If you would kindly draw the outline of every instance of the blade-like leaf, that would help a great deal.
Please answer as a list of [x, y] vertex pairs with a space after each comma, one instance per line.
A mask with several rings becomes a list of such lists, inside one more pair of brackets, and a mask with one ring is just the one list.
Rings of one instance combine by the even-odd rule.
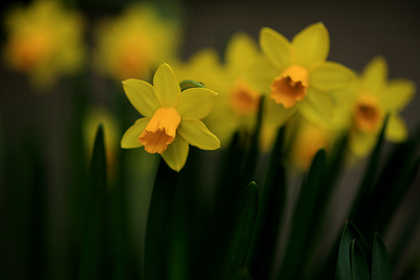
[[364, 175], [354, 202], [349, 216], [350, 220], [354, 221], [358, 224], [363, 223], [359, 220], [364, 217], [363, 216], [366, 211], [366, 205], [369, 198], [373, 190], [374, 185], [377, 174], [378, 166], [379, 168], [380, 159], [382, 148], [384, 141], [384, 137], [389, 115], [387, 115], [382, 126], [382, 128], [377, 140], [375, 147], [370, 157], [370, 159], [366, 169], [365, 170]]
[[376, 233], [373, 241], [372, 260], [372, 270], [371, 274], [372, 280], [392, 280], [393, 278], [390, 262], [386, 248], [384, 243], [381, 237]]
[[366, 258], [370, 255], [370, 250], [367, 242], [365, 238], [361, 234], [358, 228], [351, 222], [347, 221], [345, 225], [342, 233], [338, 252], [337, 263], [335, 273], [335, 280], [348, 280], [352, 279], [352, 258], [351, 254], [352, 248], [352, 244], [353, 240], [356, 240], [358, 249], [362, 255]]
[[107, 261], [106, 257], [109, 225], [108, 209], [107, 178], [106, 156], [105, 149], [103, 127], [100, 125], [97, 132], [88, 175], [88, 191], [85, 226], [83, 240], [80, 270], [80, 279], [87, 279], [102, 278], [109, 273], [109, 268], [105, 265]]
[[360, 227], [364, 234], [373, 238], [374, 232], [383, 233], [387, 227], [390, 221], [408, 190], [411, 185], [418, 168], [415, 161], [417, 148], [420, 142], [420, 128], [416, 135], [408, 140], [395, 146], [388, 157], [381, 171], [377, 181], [374, 185], [373, 190], [365, 206], [365, 212], [361, 213], [358, 219], [358, 225], [360, 222]]
[[312, 233], [319, 224], [316, 218], [319, 216], [318, 198], [320, 194], [320, 190], [325, 179], [326, 165], [326, 155], [325, 150], [320, 149], [313, 160], [308, 174], [303, 183], [298, 200], [295, 206], [292, 222], [290, 236], [286, 253], [282, 267], [277, 279], [291, 279], [301, 272], [300, 270], [302, 261], [305, 257], [306, 251], [313, 239]]
[[[403, 229], [396, 239], [397, 241], [393, 248], [391, 256], [392, 257], [391, 261], [394, 266], [398, 264], [401, 259], [401, 255], [405, 252], [409, 243], [416, 234], [416, 227], [414, 226], [420, 222], [420, 203], [417, 204], [411, 212], [412, 213], [408, 213], [409, 218], [406, 221], [402, 226]], [[415, 175], [420, 169], [420, 158], [419, 156], [413, 166], [409, 181], [414, 180]]]
[[335, 275], [335, 280], [352, 280], [352, 274], [351, 265], [350, 252], [353, 236], [348, 228], [349, 226], [348, 222], [347, 222], [342, 232], [340, 244], [338, 253], [336, 270]]
[[145, 279], [168, 279], [169, 263], [169, 253], [171, 233], [170, 229], [171, 225], [171, 215], [173, 207], [173, 199], [179, 174], [172, 170], [162, 161], [161, 162], [156, 177], [151, 199], [147, 223], [145, 247], [144, 266], [144, 275]]
[[231, 279], [240, 274], [240, 269], [244, 266], [251, 242], [258, 211], [258, 188], [255, 182], [251, 182], [248, 186], [244, 195], [235, 229], [228, 256], [226, 271], [226, 279]]
[[286, 191], [286, 172], [283, 163], [283, 151], [285, 126], [279, 129], [275, 145], [273, 150], [262, 190], [260, 190], [260, 198], [256, 229], [253, 240], [251, 252], [251, 259], [249, 264], [252, 276], [256, 279], [268, 279], [275, 256], [280, 229], [280, 224], [285, 207]]
[[368, 280], [370, 279], [370, 275], [369, 270], [366, 259], [363, 253], [356, 240], [357, 239], [353, 239], [352, 242], [351, 252], [352, 274], [352, 279], [357, 280]]

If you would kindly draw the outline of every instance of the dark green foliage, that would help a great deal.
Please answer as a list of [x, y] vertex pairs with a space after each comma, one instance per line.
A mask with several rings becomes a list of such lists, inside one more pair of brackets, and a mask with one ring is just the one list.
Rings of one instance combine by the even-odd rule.
[[[331, 249], [324, 246], [322, 239], [327, 230], [326, 213], [339, 178], [342, 173], [348, 145], [346, 134], [339, 140], [331, 151], [320, 150], [314, 158], [309, 170], [303, 174], [300, 190], [296, 202], [292, 207], [291, 220], [286, 224], [286, 206], [289, 200], [287, 187], [289, 175], [285, 159], [287, 152], [285, 133], [288, 127], [280, 127], [272, 152], [262, 156], [259, 149], [262, 114], [261, 109], [255, 131], [248, 133], [238, 132], [233, 138], [230, 146], [221, 151], [219, 163], [203, 172], [207, 152], [191, 147], [186, 165], [179, 173], [172, 171], [163, 160], [158, 167], [148, 213], [144, 248], [135, 248], [137, 236], [132, 235], [128, 209], [127, 175], [128, 151], [120, 151], [118, 168], [112, 184], [108, 179], [103, 126], [98, 128], [89, 167], [78, 166], [82, 152], [72, 155], [70, 164], [76, 177], [68, 183], [73, 187], [68, 216], [70, 233], [66, 236], [69, 248], [66, 266], [71, 279], [144, 279], [148, 280], [229, 279], [335, 279], [339, 280], [368, 279], [393, 279], [395, 260], [405, 249], [397, 250], [390, 257], [382, 238], [417, 174], [420, 162], [417, 151], [420, 138], [420, 131], [406, 142], [392, 146], [389, 153], [383, 156], [385, 122], [357, 192], [341, 234], [329, 234], [335, 241]], [[4, 149], [1, 176], [4, 187], [0, 202], [1, 222], [10, 226], [1, 231], [1, 246], [7, 248], [13, 246], [15, 256], [4, 250], [0, 251], [0, 275], [2, 279], [13, 279], [8, 275], [13, 272], [16, 279], [52, 279], [55, 274], [49, 271], [50, 260], [46, 249], [49, 245], [47, 228], [48, 208], [44, 160], [33, 146], [28, 145], [21, 149]], [[414, 234], [413, 226], [419, 222], [419, 214], [414, 212], [401, 232], [398, 244], [404, 249]], [[286, 238], [285, 246], [279, 250], [278, 240]], [[7, 200], [5, 196], [21, 203], [16, 205]], [[415, 275], [415, 270], [406, 270], [406, 275]], [[74, 142], [78, 150], [81, 145], [80, 140]], [[140, 180], [136, 185], [143, 187]]]

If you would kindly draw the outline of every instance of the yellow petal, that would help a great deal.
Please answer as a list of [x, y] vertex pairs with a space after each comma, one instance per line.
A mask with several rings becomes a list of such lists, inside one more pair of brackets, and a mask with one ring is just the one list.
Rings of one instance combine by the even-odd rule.
[[325, 92], [329, 92], [339, 90], [349, 85], [354, 77], [354, 75], [352, 71], [346, 67], [340, 64], [333, 62], [326, 62], [315, 68], [310, 71], [309, 80], [309, 85], [319, 91]]
[[292, 59], [293, 51], [290, 43], [284, 36], [268, 27], [261, 28], [260, 36], [260, 40], [259, 40], [262, 51], [268, 59], [269, 62], [273, 64], [277, 68], [282, 69], [286, 67], [292, 63]]
[[333, 115], [333, 107], [330, 95], [322, 93], [312, 89], [308, 89], [307, 95], [304, 101], [299, 103], [299, 109], [304, 118], [308, 120], [317, 124], [324, 125], [328, 124], [331, 122]]
[[154, 113], [160, 106], [160, 105], [154, 93], [153, 86], [146, 82], [141, 80], [133, 79], [128, 79], [123, 81], [123, 87], [126, 95], [130, 102], [136, 109], [139, 113], [146, 117], [151, 117]]
[[161, 155], [169, 167], [175, 171], [179, 172], [182, 169], [186, 162], [189, 150], [189, 146], [187, 142], [181, 137], [176, 137], [173, 143], [170, 145], [168, 147]]
[[388, 85], [384, 91], [379, 97], [383, 105], [385, 110], [394, 111], [400, 111], [413, 99], [416, 88], [414, 83], [408, 80], [399, 79], [397, 80], [392, 80]]
[[216, 103], [217, 97], [217, 93], [211, 90], [204, 88], [192, 88], [184, 90], [180, 95], [177, 102], [175, 107], [180, 115], [184, 118], [200, 119], [208, 115], [214, 107]]
[[290, 108], [286, 109], [282, 104], [276, 104], [274, 100], [270, 99], [268, 101], [266, 112], [267, 122], [272, 125], [276, 127], [282, 126], [297, 110], [298, 106], [294, 106]]
[[258, 53], [259, 53], [257, 44], [252, 37], [245, 33], [239, 32], [235, 34], [230, 40], [226, 50], [226, 64], [230, 71], [237, 73], [251, 67]]
[[388, 74], [388, 69], [386, 61], [383, 57], [377, 56], [372, 59], [365, 67], [361, 76], [363, 84], [365, 90], [372, 93], [376, 93], [379, 91], [381, 91], [386, 82]]
[[275, 77], [279, 75], [279, 71], [274, 68], [272, 64], [270, 64], [266, 58], [259, 58], [256, 62], [249, 70], [245, 72], [243, 76], [245, 81], [252, 87], [265, 94], [270, 94], [270, 87]]
[[138, 140], [139, 136], [143, 132], [147, 125], [150, 120], [150, 118], [141, 118], [136, 121], [124, 134], [121, 141], [121, 147], [126, 149], [133, 148], [137, 148], [142, 146]]
[[292, 41], [292, 47], [295, 52], [295, 56], [296, 62], [306, 67], [325, 61], [328, 55], [329, 51], [329, 35], [327, 30], [322, 23], [317, 23], [311, 25], [307, 27], [295, 36]]
[[177, 133], [191, 145], [199, 148], [205, 150], [214, 150], [220, 148], [220, 141], [215, 135], [211, 133], [202, 121], [198, 120], [183, 120], [178, 128]]
[[154, 76], [153, 81], [153, 85], [156, 96], [161, 106], [165, 107], [169, 107], [173, 106], [175, 101], [179, 94], [181, 90], [177, 79], [173, 71], [169, 65], [165, 63], [160, 66], [157, 70]]
[[408, 133], [405, 121], [399, 116], [395, 114], [391, 114], [386, 128], [386, 132], [385, 136], [387, 140], [394, 142], [401, 142], [406, 140], [408, 136]]

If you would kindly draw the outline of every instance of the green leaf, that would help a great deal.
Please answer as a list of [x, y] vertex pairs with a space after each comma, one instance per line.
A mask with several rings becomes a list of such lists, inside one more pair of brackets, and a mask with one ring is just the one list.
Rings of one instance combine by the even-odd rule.
[[370, 252], [367, 241], [361, 234], [358, 228], [354, 224], [347, 220], [342, 233], [338, 252], [336, 269], [335, 274], [335, 280], [351, 280], [353, 276], [352, 255], [351, 256], [353, 240], [357, 240], [357, 250], [364, 256], [369, 256]]
[[343, 230], [340, 243], [338, 254], [336, 270], [335, 276], [335, 280], [352, 280], [352, 275], [350, 255], [350, 250], [353, 238], [353, 236], [348, 228], [349, 225], [347, 221]]
[[275, 256], [277, 246], [276, 246], [279, 236], [281, 220], [285, 209], [286, 191], [286, 171], [283, 162], [284, 154], [284, 139], [285, 127], [284, 126], [278, 130], [278, 132], [275, 145], [271, 153], [271, 157], [263, 187], [260, 192], [259, 210], [257, 220], [256, 229], [253, 240], [249, 265], [252, 276], [256, 279], [268, 279]]
[[394, 146], [390, 154], [387, 158], [378, 178], [374, 185], [364, 208], [356, 221], [366, 236], [373, 236], [375, 231], [382, 235], [397, 210], [402, 200], [410, 187], [417, 171], [418, 166], [415, 161], [416, 152], [420, 142], [420, 128], [416, 135], [407, 141]]
[[231, 279], [240, 275], [240, 270], [244, 265], [247, 257], [255, 226], [258, 210], [258, 188], [255, 182], [250, 182], [245, 192], [240, 209], [239, 215], [228, 255], [227, 266], [226, 268], [225, 279]]
[[144, 275], [145, 279], [168, 279], [169, 277], [168, 273], [170, 264], [170, 242], [172, 237], [171, 233], [171, 222], [173, 206], [173, 198], [175, 194], [178, 178], [178, 173], [170, 169], [162, 159], [157, 173], [150, 204], [147, 222], [145, 247], [144, 266]]
[[317, 219], [319, 216], [319, 209], [318, 202], [322, 186], [325, 179], [326, 165], [326, 155], [325, 150], [322, 149], [318, 151], [313, 160], [308, 174], [304, 180], [302, 186], [298, 200], [295, 206], [292, 221], [290, 236], [287, 249], [280, 273], [277, 279], [291, 279], [301, 272], [302, 262], [306, 257], [306, 251], [313, 239], [313, 232], [319, 224]]
[[[392, 257], [391, 261], [394, 266], [399, 264], [402, 259], [401, 256], [407, 249], [407, 247], [412, 239], [416, 233], [416, 227], [412, 226], [420, 223], [420, 203], [417, 203], [413, 209], [407, 214], [408, 218], [405, 223], [401, 226], [402, 228], [401, 232], [396, 239], [397, 240], [393, 247], [391, 257]], [[410, 175], [411, 179], [408, 181], [413, 181], [415, 176], [420, 169], [420, 157], [418, 157], [413, 165], [412, 171]]]
[[109, 267], [106, 266], [107, 260], [107, 245], [109, 227], [107, 181], [107, 171], [103, 128], [100, 124], [95, 138], [95, 142], [88, 174], [88, 189], [87, 206], [85, 214], [86, 217], [84, 231], [80, 269], [80, 279], [91, 279], [102, 278], [109, 273]]
[[377, 140], [375, 147], [370, 157], [370, 159], [366, 169], [365, 170], [364, 175], [354, 202], [349, 216], [350, 220], [354, 221], [358, 224], [361, 224], [360, 219], [363, 219], [364, 214], [366, 211], [366, 205], [369, 198], [373, 190], [375, 184], [375, 180], [378, 172], [377, 171], [380, 164], [382, 147], [384, 142], [384, 137], [389, 115], [387, 115], [383, 123], [382, 128]]
[[356, 240], [357, 239], [353, 239], [352, 242], [351, 253], [352, 275], [352, 279], [357, 280], [368, 280], [370, 279], [370, 275], [369, 270], [366, 259], [361, 249]]
[[393, 278], [390, 262], [386, 248], [382, 239], [378, 234], [375, 234], [373, 243], [372, 258], [372, 271], [371, 275], [373, 280], [392, 280]]
[[203, 88], [206, 86], [203, 83], [192, 80], [183, 80], [180, 84], [181, 91], [191, 88]]
[[418, 163], [415, 162], [414, 158], [417, 147], [418, 141], [411, 140], [396, 146], [393, 152], [388, 159], [384, 167], [378, 180], [378, 184], [369, 202], [370, 208], [367, 210], [373, 210], [370, 214], [372, 223], [370, 223], [372, 228], [371, 231], [378, 231], [381, 235], [386, 228], [408, 190], [411, 186], [418, 169]]

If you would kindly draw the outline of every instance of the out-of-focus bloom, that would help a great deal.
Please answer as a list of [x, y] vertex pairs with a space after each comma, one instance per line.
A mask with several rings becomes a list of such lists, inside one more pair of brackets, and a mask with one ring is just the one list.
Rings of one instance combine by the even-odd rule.
[[83, 42], [83, 29], [82, 18], [74, 11], [70, 11], [63, 8], [57, 1], [51, 0], [37, 0], [27, 7], [16, 6], [10, 10], [5, 19], [5, 26], [8, 37], [3, 52], [3, 58], [9, 67], [17, 71], [22, 72], [29, 75], [32, 84], [41, 91], [51, 86], [61, 74], [70, 74], [80, 69], [84, 59], [85, 49]]
[[246, 81], [246, 73], [255, 63], [260, 56], [257, 43], [248, 35], [239, 31], [231, 37], [227, 45], [225, 55], [224, 64], [220, 63], [220, 58], [216, 51], [212, 49], [205, 49], [198, 52], [192, 56], [190, 60], [184, 63], [181, 62], [175, 63], [174, 68], [182, 79], [190, 78], [201, 82], [207, 87], [214, 89], [219, 93], [218, 101], [213, 111], [203, 120], [221, 141], [222, 146], [229, 142], [234, 132], [239, 131], [250, 131], [254, 126], [261, 96], [261, 93]]
[[106, 109], [100, 106], [89, 109], [84, 119], [83, 128], [84, 137], [86, 150], [89, 160], [91, 155], [93, 151], [93, 147], [97, 130], [100, 124], [102, 124], [104, 131], [105, 150], [107, 158], [108, 177], [112, 181], [115, 175], [116, 168], [117, 164], [117, 150], [119, 146], [119, 138], [121, 134], [121, 131], [117, 121], [114, 115]]
[[216, 50], [212, 48], [206, 48], [200, 50], [192, 55], [186, 62], [179, 59], [175, 59], [170, 63], [180, 81], [187, 80], [191, 80], [202, 83], [206, 88], [210, 88], [218, 93], [218, 100], [214, 108], [210, 114], [203, 119], [203, 121], [208, 127], [219, 139], [223, 147], [227, 141], [233, 129], [233, 123], [230, 118], [227, 118], [223, 112], [220, 112], [219, 108], [224, 106], [222, 102], [221, 102], [226, 94], [225, 92], [229, 82], [226, 76], [226, 72], [221, 62], [220, 56]]
[[167, 61], [176, 54], [181, 36], [179, 23], [174, 20], [164, 20], [152, 6], [133, 4], [125, 9], [120, 16], [114, 18], [110, 18], [98, 24], [95, 35], [96, 49], [94, 59], [94, 65], [96, 70], [101, 73], [112, 77], [118, 81], [131, 78], [149, 79], [153, 71], [161, 64]]
[[260, 56], [257, 43], [248, 35], [239, 31], [233, 35], [229, 41], [225, 52], [224, 81], [221, 85], [221, 89], [219, 101], [214, 110], [208, 117], [209, 122], [227, 125], [221, 118], [229, 120], [230, 129], [225, 129], [225, 134], [220, 133], [224, 140], [230, 139], [235, 131], [251, 132], [254, 127], [256, 122], [256, 116], [258, 111], [262, 93], [246, 81], [246, 73], [252, 68], [256, 61]]
[[270, 96], [273, 115], [279, 125], [283, 124], [292, 114], [298, 111], [306, 118], [311, 121], [321, 123], [327, 123], [331, 119], [333, 108], [330, 93], [348, 85], [353, 77], [352, 71], [337, 63], [326, 61], [329, 51], [329, 38], [328, 31], [322, 23], [317, 23], [307, 27], [295, 36], [291, 42], [277, 32], [267, 27], [261, 29], [259, 42], [262, 51], [266, 58], [266, 62], [255, 66], [250, 79], [260, 90]]
[[162, 64], [155, 73], [152, 85], [144, 81], [135, 79], [128, 79], [123, 82], [125, 93], [132, 104], [143, 117], [137, 120], [124, 134], [121, 143], [121, 148], [135, 148], [143, 146], [148, 153], [159, 153], [171, 169], [180, 172], [186, 161], [190, 144], [204, 150], [214, 150], [220, 148], [220, 140], [210, 132], [201, 120], [212, 110], [216, 102], [217, 93], [209, 89], [203, 88], [191, 88], [181, 91], [177, 78], [168, 64]]
[[405, 79], [400, 79], [388, 80], [388, 67], [385, 59], [381, 56], [377, 56], [368, 63], [352, 85], [343, 91], [338, 93], [336, 99], [339, 104], [336, 116], [335, 126], [342, 129], [350, 129], [350, 147], [352, 151], [356, 156], [361, 157], [365, 156], [372, 149], [385, 117], [389, 113], [389, 119], [385, 133], [386, 140], [397, 142], [403, 141], [407, 138], [408, 134], [405, 122], [398, 113], [412, 100], [416, 89], [413, 82]]
[[328, 127], [324, 126], [308, 121], [304, 119], [300, 119], [299, 123], [293, 123], [296, 127], [296, 131], [293, 137], [291, 145], [291, 149], [289, 157], [291, 163], [297, 168], [302, 170], [306, 170], [310, 165], [316, 153], [321, 149], [329, 150], [333, 140], [333, 136], [332, 132]]

